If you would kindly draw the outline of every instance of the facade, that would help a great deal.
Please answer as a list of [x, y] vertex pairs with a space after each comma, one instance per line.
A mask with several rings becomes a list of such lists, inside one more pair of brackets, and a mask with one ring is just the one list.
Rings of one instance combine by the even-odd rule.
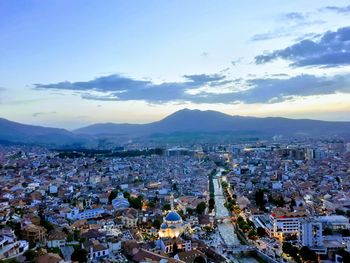
[[88, 241], [84, 243], [83, 244], [83, 248], [87, 250], [88, 252], [88, 258], [92, 261], [97, 260], [104, 257], [108, 257], [109, 253], [109, 249], [98, 241], [96, 240], [92, 241]]
[[49, 248], [60, 247], [65, 246], [66, 242], [66, 235], [62, 232], [57, 230], [53, 230], [49, 232], [47, 239], [47, 245]]
[[272, 227], [270, 235], [271, 236], [281, 239], [282, 241], [286, 235], [297, 235], [299, 232], [300, 223], [303, 219], [307, 217], [308, 215], [305, 209], [303, 209], [291, 212], [284, 208], [276, 208], [276, 210], [275, 208], [270, 216], [270, 222], [272, 226]]
[[97, 208], [98, 209], [90, 209], [79, 212], [79, 208], [75, 208], [66, 214], [66, 217], [71, 220], [77, 220], [90, 219], [95, 218], [99, 216], [103, 213], [106, 212], [104, 211], [106, 210]]
[[127, 228], [133, 228], [137, 227], [138, 219], [138, 214], [137, 210], [133, 208], [128, 208], [130, 209], [126, 209], [123, 213], [121, 219], [123, 226]]
[[345, 229], [346, 229], [350, 228], [350, 225], [349, 220], [347, 217], [340, 215], [330, 215], [328, 216], [321, 216], [316, 219], [320, 222], [321, 222], [324, 228], [330, 228], [334, 230]]
[[311, 249], [321, 249], [323, 246], [322, 228], [322, 224], [319, 222], [309, 220], [305, 220], [300, 223], [300, 228], [298, 237], [300, 242], [302, 246], [306, 246], [310, 248]]
[[46, 241], [46, 230], [45, 228], [41, 226], [37, 226], [33, 224], [28, 224], [30, 225], [26, 225], [23, 229], [23, 238], [33, 244], [38, 243], [45, 243]]

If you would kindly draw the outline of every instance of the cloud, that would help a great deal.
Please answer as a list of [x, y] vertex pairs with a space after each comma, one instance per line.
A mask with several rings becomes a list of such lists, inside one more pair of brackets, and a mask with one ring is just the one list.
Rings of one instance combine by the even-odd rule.
[[261, 41], [274, 39], [278, 38], [287, 37], [292, 35], [289, 31], [284, 28], [280, 28], [276, 30], [264, 33], [256, 34], [252, 36], [250, 40], [253, 41]]
[[36, 112], [31, 115], [34, 117], [38, 117], [44, 115], [50, 115], [58, 113], [54, 111], [50, 111], [52, 112]]
[[162, 103], [177, 100], [186, 100], [188, 97], [188, 91], [197, 89], [201, 87], [210, 86], [221, 86], [230, 82], [225, 76], [218, 74], [209, 75], [205, 74], [191, 75], [185, 75], [183, 82], [167, 82], [156, 84], [150, 81], [135, 79], [116, 74], [107, 76], [100, 77], [90, 81], [82, 82], [70, 82], [68, 81], [50, 84], [34, 84], [35, 89], [40, 90], [46, 89], [51, 90], [68, 90], [76, 92], [84, 99], [105, 101], [128, 100], [143, 100], [152, 103]]
[[324, 8], [321, 9], [321, 11], [324, 10], [329, 11], [333, 11], [337, 13], [343, 14], [347, 14], [349, 13], [350, 15], [350, 5], [341, 7], [335, 6], [328, 6]]
[[240, 57], [236, 59], [231, 61], [232, 66], [235, 66], [241, 63], [242, 63], [243, 59], [243, 57]]
[[271, 31], [263, 33], [256, 34], [251, 37], [250, 41], [262, 41], [274, 39], [279, 38], [294, 36], [299, 33], [300, 28], [314, 25], [318, 25], [326, 23], [326, 22], [322, 20], [318, 20], [306, 21], [303, 19], [298, 19], [300, 20], [293, 19], [295, 20], [291, 20], [294, 24], [292, 25], [279, 27]]
[[339, 28], [337, 31], [328, 31], [321, 35], [317, 40], [313, 39], [304, 39], [290, 46], [283, 49], [277, 50], [261, 55], [255, 57], [256, 64], [263, 64], [279, 59], [291, 61], [291, 66], [295, 66], [299, 67], [306, 66], [312, 66], [335, 67], [343, 65], [350, 65], [350, 27]]
[[84, 82], [62, 82], [55, 84], [36, 84], [36, 89], [58, 89], [69, 90], [73, 92], [79, 91], [82, 99], [100, 101], [144, 101], [151, 104], [162, 104], [170, 102], [175, 103], [187, 103], [187, 102], [199, 104], [204, 103], [210, 104], [225, 103], [244, 103], [248, 104], [255, 103], [274, 103], [284, 101], [294, 97], [331, 94], [340, 93], [350, 93], [350, 75], [321, 76], [307, 75], [290, 76], [283, 74], [258, 78], [253, 76], [249, 79], [245, 80], [241, 79], [230, 79], [223, 75], [219, 74], [199, 74], [195, 75], [185, 75], [183, 81], [177, 82], [167, 82], [156, 84], [150, 81], [144, 81], [117, 75], [113, 75], [97, 78], [93, 80]]
[[290, 13], [285, 13], [281, 15], [277, 18], [275, 22], [280, 26], [267, 32], [260, 33], [253, 35], [250, 39], [250, 41], [262, 41], [274, 39], [294, 36], [299, 34], [300, 29], [310, 26], [323, 24], [327, 22], [319, 19], [309, 19], [312, 15], [311, 13], [293, 12], [288, 12]]
[[284, 19], [291, 20], [302, 20], [306, 19], [307, 16], [305, 14], [298, 12], [289, 12], [291, 13], [286, 13], [283, 17]]
[[350, 75], [338, 75], [330, 77], [309, 75], [303, 74], [305, 75], [301, 75], [285, 78], [260, 78], [248, 80], [248, 84], [251, 88], [241, 93], [241, 99], [247, 103], [272, 103], [284, 101], [291, 97], [309, 96], [316, 95], [324, 95], [338, 93], [350, 93]]

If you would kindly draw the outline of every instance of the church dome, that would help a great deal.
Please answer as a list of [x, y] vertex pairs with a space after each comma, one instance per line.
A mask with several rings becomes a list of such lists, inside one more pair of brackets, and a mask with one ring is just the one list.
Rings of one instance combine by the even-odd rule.
[[182, 219], [179, 214], [173, 211], [169, 212], [167, 216], [165, 218], [166, 221], [171, 222], [182, 221]]
[[169, 226], [165, 223], [162, 223], [160, 228], [163, 229], [167, 229], [168, 227]]

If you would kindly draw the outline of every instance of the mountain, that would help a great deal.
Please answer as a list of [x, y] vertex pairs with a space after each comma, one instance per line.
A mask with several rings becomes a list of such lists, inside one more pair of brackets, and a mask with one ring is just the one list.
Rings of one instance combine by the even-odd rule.
[[265, 139], [271, 138], [276, 135], [281, 135], [285, 137], [305, 136], [309, 137], [328, 136], [339, 136], [350, 138], [350, 122], [335, 122], [301, 119], [292, 119], [272, 117], [265, 118], [233, 116], [215, 111], [204, 111], [184, 109], [176, 112], [159, 121], [146, 124], [116, 124], [112, 123], [96, 124], [81, 128], [72, 132], [64, 129], [27, 125], [0, 118], [0, 144], [23, 144], [40, 145], [52, 148], [112, 148], [116, 145], [134, 139], [141, 141], [174, 142], [211, 141], [217, 142], [226, 141], [234, 139], [254, 139], [258, 138]]
[[76, 146], [74, 147], [84, 144], [88, 141], [87, 140], [86, 136], [78, 135], [63, 129], [43, 127], [23, 124], [7, 120], [7, 119], [0, 118], [0, 142], [3, 144], [24, 144], [41, 145], [49, 147]]
[[302, 119], [292, 119], [276, 117], [269, 117], [265, 118], [251, 117], [233, 116], [215, 111], [205, 111], [184, 109], [174, 113], [159, 121], [146, 124], [118, 124], [108, 123], [96, 124], [73, 131], [78, 134], [85, 134], [97, 136], [121, 136], [134, 137], [149, 136], [157, 134], [192, 133], [204, 133], [208, 134], [219, 133], [232, 133], [238, 136], [247, 135], [268, 138], [276, 135], [291, 136], [350, 136], [350, 122], [335, 122], [314, 120]]

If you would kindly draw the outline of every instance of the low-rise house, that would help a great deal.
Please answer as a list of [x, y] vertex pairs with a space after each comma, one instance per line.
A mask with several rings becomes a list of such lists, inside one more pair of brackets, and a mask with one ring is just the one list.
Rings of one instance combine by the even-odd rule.
[[123, 211], [121, 218], [122, 223], [124, 227], [129, 228], [133, 228], [137, 227], [138, 217], [138, 212], [137, 210], [133, 208], [130, 208]]
[[97, 240], [92, 240], [94, 241], [89, 241], [85, 242], [82, 244], [82, 248], [87, 250], [88, 252], [88, 258], [91, 260], [96, 260], [104, 257], [108, 257], [109, 253], [109, 251], [108, 247], [103, 244], [102, 244]]
[[59, 230], [54, 229], [48, 233], [47, 241], [47, 245], [49, 248], [60, 247], [65, 246], [66, 242], [66, 238], [67, 238], [66, 234]]

